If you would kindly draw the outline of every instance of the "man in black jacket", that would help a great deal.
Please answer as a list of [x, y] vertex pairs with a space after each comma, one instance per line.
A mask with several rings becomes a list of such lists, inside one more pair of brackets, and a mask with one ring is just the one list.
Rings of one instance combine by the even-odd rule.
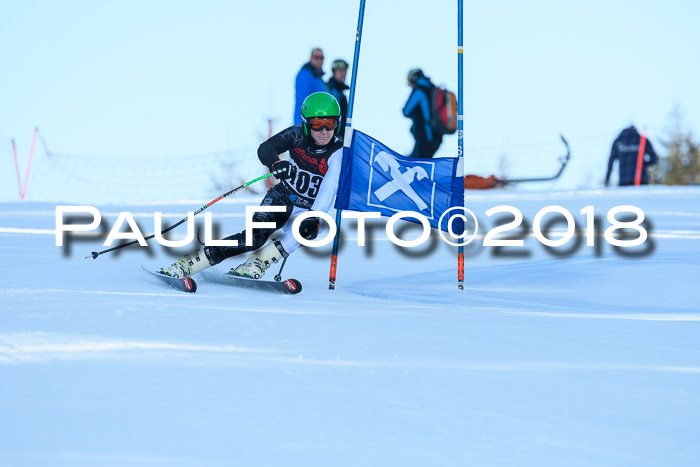
[[[610, 177], [615, 160], [619, 160], [619, 185], [622, 186], [635, 184], [636, 171], [641, 141], [641, 137], [637, 130], [634, 126], [630, 126], [622, 131], [613, 143], [610, 154], [605, 179], [605, 186], [609, 186]], [[643, 164], [641, 170], [641, 179], [640, 184], [648, 184], [647, 166], [655, 165], [658, 159], [656, 154], [650, 141], [646, 139], [644, 149]]]
[[337, 59], [332, 64], [332, 75], [327, 84], [329, 92], [339, 102], [341, 113], [341, 120], [340, 124], [339, 137], [343, 139], [346, 122], [348, 104], [348, 100], [344, 93], [344, 92], [350, 88], [345, 83], [347, 72], [349, 65], [347, 62], [341, 59]]

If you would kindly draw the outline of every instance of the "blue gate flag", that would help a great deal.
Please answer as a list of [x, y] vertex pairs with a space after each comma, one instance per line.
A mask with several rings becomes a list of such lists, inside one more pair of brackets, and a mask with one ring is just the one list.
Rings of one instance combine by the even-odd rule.
[[[342, 167], [335, 207], [337, 209], [367, 212], [378, 212], [389, 217], [401, 211], [415, 211], [426, 217], [432, 227], [447, 231], [449, 218], [456, 214], [465, 214], [461, 209], [452, 211], [443, 219], [442, 226], [438, 224], [443, 213], [454, 207], [464, 207], [464, 183], [461, 174], [458, 170], [459, 158], [414, 159], [402, 156], [375, 139], [357, 130], [353, 130], [351, 146], [344, 148]], [[464, 224], [458, 217], [452, 224], [452, 232], [457, 235], [463, 234]], [[411, 218], [405, 219], [409, 221], [415, 221]]]

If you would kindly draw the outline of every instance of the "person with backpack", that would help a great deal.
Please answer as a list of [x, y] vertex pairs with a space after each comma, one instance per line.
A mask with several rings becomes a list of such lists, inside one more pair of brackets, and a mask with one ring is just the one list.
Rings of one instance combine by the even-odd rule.
[[[337, 100], [327, 92], [316, 92], [305, 98], [300, 111], [302, 124], [289, 127], [265, 141], [258, 147], [258, 158], [280, 182], [269, 189], [260, 206], [284, 206], [283, 212], [256, 212], [251, 219], [256, 223], [271, 223], [275, 226], [254, 229], [250, 245], [246, 243], [246, 230], [225, 238], [225, 240], [237, 240], [238, 246], [204, 246], [176, 261], [169, 267], [161, 269], [159, 273], [178, 278], [189, 277], [207, 268], [237, 255], [252, 252], [247, 260], [231, 271], [236, 275], [254, 279], [261, 279], [269, 267], [285, 258], [300, 246], [293, 233], [292, 226], [295, 219], [301, 214], [310, 210], [327, 212], [331, 209], [337, 190], [341, 167], [343, 143], [338, 137], [341, 112]], [[299, 235], [309, 240], [315, 239], [319, 231], [318, 218], [312, 217], [303, 220], [299, 227]], [[275, 231], [282, 229], [282, 233], [271, 241], [267, 241]], [[290, 155], [289, 160], [281, 160], [279, 156], [288, 151]]]
[[414, 158], [432, 158], [442, 143], [442, 134], [434, 130], [432, 123], [432, 97], [435, 87], [428, 77], [424, 75], [423, 71], [417, 67], [409, 71], [407, 78], [408, 85], [413, 89], [403, 109], [404, 116], [412, 120], [411, 132], [415, 140], [415, 146], [410, 156]]

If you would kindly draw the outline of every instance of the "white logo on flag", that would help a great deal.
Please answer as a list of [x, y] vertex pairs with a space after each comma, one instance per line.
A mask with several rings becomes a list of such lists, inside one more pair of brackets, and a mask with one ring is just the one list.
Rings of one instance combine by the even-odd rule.
[[[434, 171], [434, 163], [427, 161], [420, 161], [419, 163], [429, 166], [430, 176], [424, 167], [419, 166], [409, 167], [401, 165], [392, 155], [382, 150], [374, 156], [372, 165], [370, 170], [369, 185], [369, 189], [379, 202], [383, 202], [392, 195], [399, 191], [406, 195], [418, 209], [420, 212], [430, 208], [431, 219], [433, 209], [432, 204], [434, 192], [434, 183], [431, 176]], [[411, 184], [427, 179], [432, 182], [430, 192], [431, 193], [430, 206], [418, 194]], [[388, 173], [391, 179], [372, 192], [372, 174], [375, 169], [375, 163], [386, 173]], [[392, 210], [397, 211], [406, 209], [397, 209], [398, 206], [393, 207], [373, 204], [368, 201], [368, 205], [372, 205], [386, 208]], [[372, 152], [374, 152], [375, 147], [373, 143], [372, 148]]]

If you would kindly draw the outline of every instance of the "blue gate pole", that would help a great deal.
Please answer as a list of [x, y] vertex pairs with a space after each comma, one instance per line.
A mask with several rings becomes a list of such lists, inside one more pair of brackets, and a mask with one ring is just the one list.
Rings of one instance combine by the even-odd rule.
[[[457, 175], [464, 179], [464, 157], [463, 126], [464, 115], [463, 108], [463, 50], [463, 0], [458, 0], [458, 45], [457, 49], [458, 55], [458, 153], [459, 161]], [[464, 247], [460, 245], [458, 248], [458, 290], [464, 290]]]
[[[353, 62], [348, 109], [346, 119], [346, 126], [344, 136], [344, 154], [349, 151], [352, 139], [352, 117], [353, 113], [355, 92], [361, 42], [362, 29], [365, 5], [365, 0], [360, 0], [360, 5]], [[336, 215], [336, 223], [337, 229], [333, 244], [329, 280], [329, 289], [334, 291], [336, 282], [337, 262], [342, 210], [338, 209]]]

